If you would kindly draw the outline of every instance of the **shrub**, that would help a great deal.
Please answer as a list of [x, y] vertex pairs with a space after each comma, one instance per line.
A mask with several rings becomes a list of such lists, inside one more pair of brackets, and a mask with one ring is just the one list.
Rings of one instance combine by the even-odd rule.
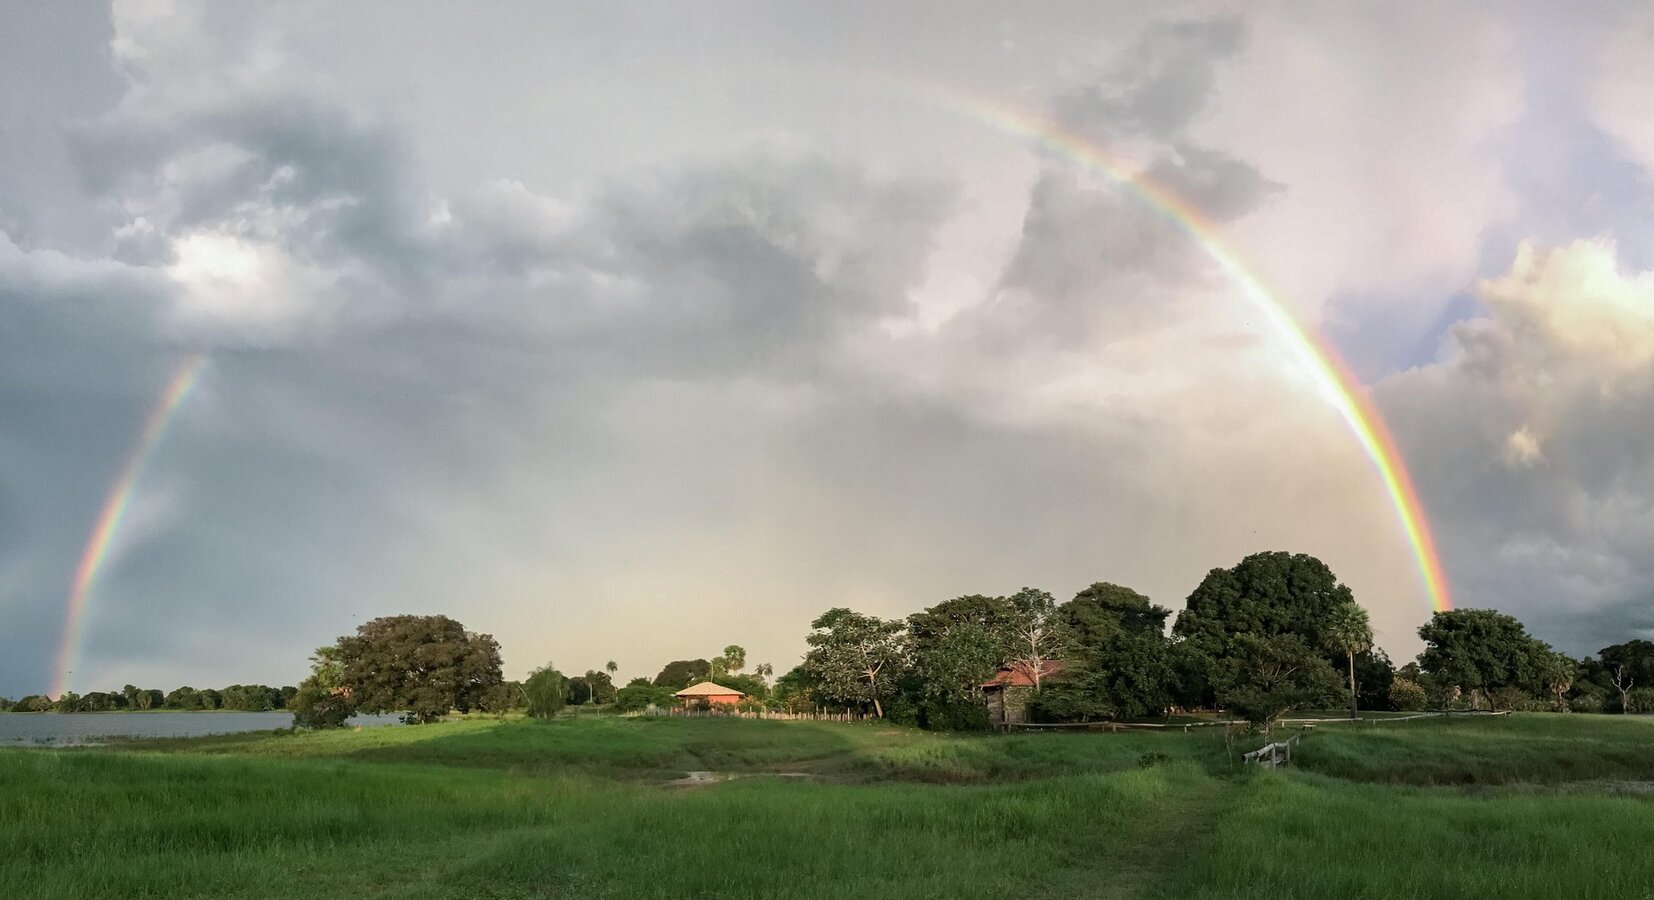
[[326, 690], [319, 686], [314, 678], [308, 678], [299, 686], [290, 706], [293, 712], [295, 727], [323, 729], [341, 727], [354, 711], [348, 698], [343, 692]]
[[1587, 713], [1601, 713], [1605, 708], [1605, 702], [1603, 696], [1599, 693], [1584, 693], [1569, 699], [1569, 708], [1576, 712]]
[[1426, 709], [1429, 705], [1429, 698], [1424, 688], [1416, 682], [1404, 677], [1396, 676], [1392, 682], [1390, 690], [1390, 703], [1395, 710], [1412, 712]]
[[618, 690], [614, 703], [614, 709], [619, 712], [639, 712], [651, 706], [668, 707], [673, 703], [674, 697], [673, 689], [669, 687], [656, 687], [646, 683], [640, 685], [634, 682]]
[[535, 718], [554, 718], [568, 701], [569, 680], [549, 664], [535, 670], [523, 684], [527, 702], [526, 709], [528, 715]]
[[1167, 762], [1171, 759], [1167, 754], [1157, 751], [1146, 751], [1138, 758], [1138, 764], [1140, 768], [1150, 768]]
[[920, 725], [926, 729], [940, 731], [984, 731], [992, 727], [986, 706], [983, 702], [963, 701], [950, 701], [945, 699], [935, 698], [926, 700], [921, 707]]
[[1654, 687], [1638, 687], [1629, 691], [1626, 699], [1628, 708], [1623, 711], [1637, 713], [1654, 712]]
[[[1522, 708], [1532, 697], [1527, 692], [1513, 686], [1506, 686], [1494, 690], [1489, 697], [1493, 710], [1513, 710]], [[1549, 708], [1548, 703], [1545, 708]]]

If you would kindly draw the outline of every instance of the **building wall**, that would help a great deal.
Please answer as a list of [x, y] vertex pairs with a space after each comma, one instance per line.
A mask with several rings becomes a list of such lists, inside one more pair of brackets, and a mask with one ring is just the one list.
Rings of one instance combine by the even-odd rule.
[[990, 721], [997, 724], [1019, 724], [1027, 721], [1027, 706], [1033, 694], [1033, 688], [1024, 686], [1008, 686], [985, 690]]
[[741, 699], [741, 695], [730, 694], [728, 695], [705, 695], [694, 697], [678, 698], [681, 704], [688, 706], [694, 706], [704, 702], [711, 706], [736, 706]]

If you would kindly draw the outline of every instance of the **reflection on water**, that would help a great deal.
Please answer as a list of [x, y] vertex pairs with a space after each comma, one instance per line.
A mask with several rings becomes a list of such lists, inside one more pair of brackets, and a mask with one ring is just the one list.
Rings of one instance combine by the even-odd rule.
[[[185, 737], [285, 729], [292, 725], [292, 713], [285, 711], [264, 712], [123, 712], [58, 714], [50, 713], [0, 713], [0, 746], [39, 744], [64, 745], [96, 744], [103, 740], [139, 737]], [[368, 726], [398, 724], [401, 720], [394, 714], [353, 717], [347, 724]]]

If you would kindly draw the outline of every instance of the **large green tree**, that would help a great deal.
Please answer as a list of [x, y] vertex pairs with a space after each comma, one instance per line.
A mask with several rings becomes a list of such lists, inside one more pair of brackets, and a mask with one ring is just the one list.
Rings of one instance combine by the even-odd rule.
[[904, 661], [903, 635], [904, 623], [899, 620], [884, 620], [842, 608], [834, 608], [812, 622], [812, 632], [806, 639], [811, 649], [806, 654], [803, 666], [817, 685], [817, 691], [829, 701], [853, 707], [870, 704], [879, 718], [884, 716], [883, 699], [891, 694], [895, 673]]
[[469, 632], [457, 621], [444, 615], [401, 615], [375, 619], [358, 627], [356, 634], [339, 639], [343, 680], [357, 711], [375, 713], [398, 711], [411, 723], [431, 722], [454, 710], [464, 712], [480, 707], [489, 690], [503, 681], [498, 643], [491, 636]]
[[[1353, 595], [1324, 562], [1310, 555], [1271, 551], [1252, 554], [1230, 569], [1212, 569], [1187, 599], [1185, 609], [1179, 613], [1173, 629], [1184, 658], [1214, 667], [1203, 673], [1191, 669], [1184, 674], [1189, 681], [1212, 676], [1217, 666], [1232, 653], [1232, 642], [1241, 634], [1268, 637], [1287, 634], [1298, 635], [1305, 645], [1330, 656], [1328, 634], [1334, 610], [1354, 601]], [[1210, 702], [1216, 697], [1213, 688], [1190, 685], [1193, 702]]]
[[1436, 613], [1417, 632], [1426, 645], [1418, 660], [1420, 668], [1440, 689], [1455, 688], [1470, 695], [1474, 706], [1484, 702], [1496, 707], [1514, 691], [1541, 694], [1550, 692], [1547, 677], [1554, 651], [1527, 633], [1525, 627], [1514, 617], [1488, 609], [1458, 609]]
[[702, 659], [693, 660], [677, 660], [667, 663], [653, 681], [656, 687], [668, 687], [676, 690], [680, 690], [692, 684], [709, 678], [711, 668], [708, 660]]
[[921, 683], [925, 701], [940, 708], [973, 706], [981, 702], [983, 684], [1004, 664], [1011, 652], [1019, 617], [1018, 611], [1008, 598], [979, 595], [966, 595], [941, 602], [909, 617], [907, 621], [910, 651], [914, 673]]
[[1172, 671], [1169, 642], [1165, 634], [1165, 621], [1171, 612], [1133, 589], [1101, 581], [1086, 588], [1058, 609], [1059, 626], [1067, 641], [1062, 678], [1054, 680], [1038, 703], [1042, 715], [1065, 719], [1136, 718], [1163, 712], [1171, 701]]
[[1649, 710], [1636, 709], [1631, 697], [1631, 692], [1638, 687], [1654, 687], [1654, 644], [1647, 640], [1637, 639], [1603, 648], [1599, 653], [1595, 665], [1590, 667], [1597, 672], [1604, 687], [1611, 687], [1618, 695], [1621, 712], [1645, 712]]

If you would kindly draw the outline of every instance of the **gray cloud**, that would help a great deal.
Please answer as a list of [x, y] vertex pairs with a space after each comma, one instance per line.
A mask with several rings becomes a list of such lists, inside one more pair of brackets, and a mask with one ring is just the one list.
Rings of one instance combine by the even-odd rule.
[[1612, 244], [1582, 242], [1556, 249], [1525, 246], [1508, 275], [1485, 282], [1480, 293], [1488, 314], [1455, 326], [1443, 361], [1393, 376], [1380, 384], [1380, 398], [1401, 435], [1441, 538], [1461, 604], [1504, 608], [1524, 619], [1538, 634], [1577, 654], [1650, 632], [1653, 570], [1645, 551], [1654, 534], [1654, 465], [1645, 450], [1654, 440], [1654, 299], [1649, 277], [1619, 273]]
[[[843, 65], [813, 40], [905, 77], [935, 74], [1047, 103], [1065, 123], [1118, 150], [1239, 238], [1302, 259], [1267, 236], [1317, 234], [1335, 198], [1297, 207], [1300, 185], [1325, 175], [1314, 134], [1262, 165], [1213, 124], [1284, 45], [1304, 59], [1336, 58], [1352, 37], [1322, 22], [1294, 30], [1268, 15], [1137, 25], [1068, 10], [1047, 23], [949, 17], [948, 48], [783, 16], [765, 24], [776, 48], [720, 43], [738, 7], [698, 13], [699, 39], [684, 43], [680, 19], [603, 15], [601, 33], [633, 50], [590, 76], [591, 38], [488, 32], [489, 59], [466, 57], [412, 12], [405, 33], [362, 10], [117, 5], [113, 24], [81, 22], [63, 70], [76, 78], [44, 105], [0, 78], [1, 146], [22, 149], [0, 177], [0, 694], [44, 687], [69, 577], [98, 507], [168, 373], [187, 352], [213, 359], [150, 465], [92, 603], [80, 687], [297, 679], [308, 651], [377, 613], [444, 610], [504, 640], [509, 671], [612, 652], [628, 675], [735, 641], [784, 668], [811, 613], [840, 603], [894, 616], [954, 594], [1041, 584], [1061, 594], [1101, 577], [1132, 584], [1174, 606], [1206, 569], [1268, 546], [1322, 554], [1373, 608], [1386, 645], [1403, 657], [1423, 611], [1394, 518], [1356, 445], [1184, 232], [1131, 193], [985, 133], [946, 130], [927, 114], [777, 61], [791, 52]], [[1567, 647], [1645, 625], [1646, 466], [1647, 362], [1589, 315], [1559, 320], [1529, 293], [1507, 285], [1508, 300], [1453, 331], [1450, 355], [1378, 388], [1436, 518], [1460, 596], [1516, 610]], [[1360, 277], [1413, 284], [1409, 263], [1363, 263]], [[1316, 105], [1322, 85], [1305, 78], [1301, 94], [1268, 101]], [[884, 20], [900, 36], [930, 27], [916, 14]], [[695, 76], [687, 85], [663, 84], [663, 58]], [[1331, 96], [1369, 96], [1386, 85], [1353, 80]]]

